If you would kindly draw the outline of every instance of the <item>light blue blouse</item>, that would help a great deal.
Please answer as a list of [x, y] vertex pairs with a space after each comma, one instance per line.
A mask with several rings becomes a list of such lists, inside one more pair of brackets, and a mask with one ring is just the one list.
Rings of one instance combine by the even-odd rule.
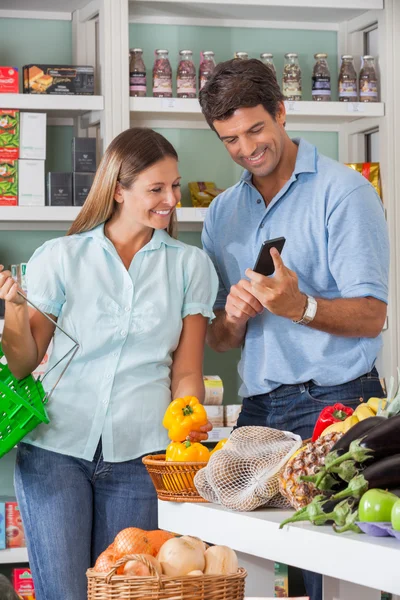
[[[165, 231], [156, 230], [150, 242], [136, 254], [128, 271], [124, 266], [111, 241], [105, 236], [103, 224], [88, 232], [52, 240], [42, 245], [34, 254], [27, 266], [28, 297], [41, 309], [58, 317], [58, 324], [81, 344], [78, 352], [57, 387], [48, 405], [50, 424], [37, 427], [24, 441], [43, 448], [92, 461], [101, 437], [104, 460], [112, 462], [126, 461], [165, 448], [169, 440], [161, 423], [163, 415], [171, 399], [170, 383], [173, 354], [178, 345], [184, 317], [200, 313], [211, 320], [218, 287], [218, 279], [211, 261], [202, 250], [171, 238]], [[61, 359], [72, 346], [71, 340], [56, 329], [49, 369]], [[44, 379], [45, 391], [50, 390], [61, 372], [62, 363]]]

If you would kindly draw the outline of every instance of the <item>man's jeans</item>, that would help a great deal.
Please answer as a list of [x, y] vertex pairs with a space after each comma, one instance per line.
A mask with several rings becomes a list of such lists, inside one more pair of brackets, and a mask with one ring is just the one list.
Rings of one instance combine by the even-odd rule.
[[141, 458], [119, 463], [104, 462], [100, 443], [93, 461], [86, 461], [46, 450], [21, 442], [18, 448], [15, 481], [16, 492], [27, 540], [29, 560], [33, 575], [37, 600], [87, 600], [87, 587], [86, 570], [93, 565], [97, 557], [109, 545], [120, 530], [132, 526], [148, 530], [157, 529], [157, 499], [155, 490]]
[[[371, 397], [384, 397], [377, 370], [375, 368], [370, 372], [357, 379], [341, 385], [325, 387], [315, 385], [311, 382], [298, 385], [283, 385], [268, 394], [259, 395], [243, 399], [243, 407], [238, 420], [237, 427], [258, 425], [292, 432], [299, 435], [304, 439], [310, 438], [316, 421], [323, 408], [338, 402], [354, 408], [360, 403], [360, 399], [366, 401]], [[307, 592], [311, 600], [322, 600], [322, 576], [308, 571], [303, 571], [303, 576]]]

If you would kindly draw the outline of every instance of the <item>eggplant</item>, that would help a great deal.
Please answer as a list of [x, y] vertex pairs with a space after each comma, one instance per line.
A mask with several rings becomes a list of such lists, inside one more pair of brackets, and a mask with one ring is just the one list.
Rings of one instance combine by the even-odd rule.
[[388, 419], [384, 417], [377, 416], [371, 417], [358, 422], [352, 427], [335, 443], [330, 452], [337, 452], [337, 455], [340, 456], [348, 452], [351, 442], [362, 437], [367, 435], [370, 430], [375, 429], [378, 425], [382, 425]]
[[378, 489], [389, 490], [398, 488], [400, 484], [400, 454], [395, 454], [374, 462], [370, 465], [366, 467], [362, 473], [353, 478], [346, 489], [335, 494], [332, 498], [334, 500], [341, 500], [350, 496], [359, 498], [369, 489]]
[[[370, 450], [373, 454], [373, 458], [374, 462], [383, 458], [395, 455], [400, 453], [400, 414], [386, 419], [385, 422], [381, 423], [366, 433], [366, 434], [360, 442], [361, 447]], [[373, 418], [367, 419], [365, 420], [367, 421]], [[398, 483], [400, 484], [400, 478]]]

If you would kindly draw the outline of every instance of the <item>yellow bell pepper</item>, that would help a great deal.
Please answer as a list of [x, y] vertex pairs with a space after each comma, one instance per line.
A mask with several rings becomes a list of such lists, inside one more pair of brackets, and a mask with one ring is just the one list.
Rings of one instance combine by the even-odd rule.
[[177, 442], [181, 442], [186, 439], [191, 431], [198, 431], [200, 427], [207, 424], [208, 420], [206, 410], [196, 397], [190, 396], [185, 396], [187, 397], [174, 399], [170, 404], [163, 418], [163, 425], [168, 431], [168, 435], [171, 440]]
[[177, 462], [208, 462], [210, 454], [208, 449], [200, 443], [191, 443], [189, 440], [184, 442], [171, 442], [166, 449], [166, 461]]
[[220, 440], [214, 448], [210, 453], [210, 457], [213, 454], [217, 451], [223, 448], [226, 443], [228, 440], [228, 438], [223, 438], [225, 439]]

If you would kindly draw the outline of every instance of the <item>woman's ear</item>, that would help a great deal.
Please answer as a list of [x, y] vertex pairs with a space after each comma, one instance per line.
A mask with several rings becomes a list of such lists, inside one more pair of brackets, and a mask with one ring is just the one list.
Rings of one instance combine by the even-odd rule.
[[122, 204], [124, 200], [123, 193], [123, 189], [119, 182], [118, 184], [117, 182], [114, 195], [114, 200], [117, 202]]

